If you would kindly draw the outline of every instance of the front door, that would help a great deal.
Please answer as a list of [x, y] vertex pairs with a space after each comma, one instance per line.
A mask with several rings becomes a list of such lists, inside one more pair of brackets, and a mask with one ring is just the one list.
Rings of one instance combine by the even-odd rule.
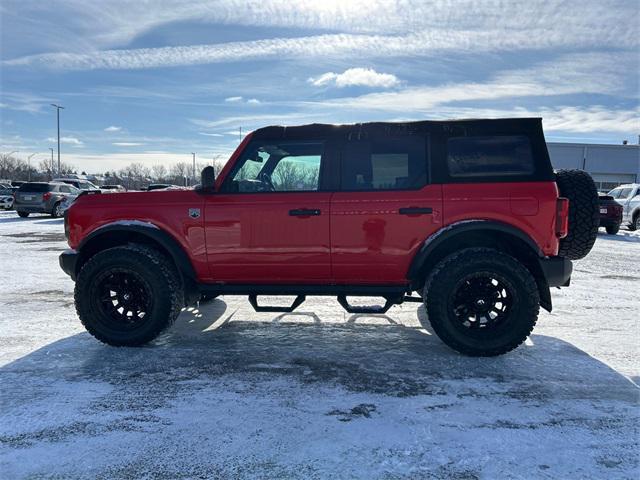
[[246, 284], [257, 283], [323, 283], [331, 279], [330, 246], [330, 192], [321, 191], [323, 168], [327, 153], [327, 145], [321, 141], [263, 141], [250, 142], [217, 193], [207, 196], [205, 210], [205, 230], [208, 261], [212, 279], [216, 282]]

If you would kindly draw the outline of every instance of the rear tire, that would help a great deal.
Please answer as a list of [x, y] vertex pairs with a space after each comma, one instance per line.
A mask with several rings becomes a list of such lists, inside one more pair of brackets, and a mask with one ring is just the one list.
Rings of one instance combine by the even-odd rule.
[[18, 216], [24, 218], [25, 218], [29, 217], [30, 213], [28, 212], [21, 211], [17, 211]]
[[607, 226], [606, 228], [606, 232], [611, 235], [614, 235], [618, 233], [620, 228], [619, 225], [615, 225], [617, 226]]
[[154, 249], [140, 245], [129, 245], [111, 248], [97, 253], [86, 262], [79, 273], [75, 288], [75, 301], [77, 313], [82, 323], [89, 332], [100, 341], [115, 346], [140, 346], [152, 340], [173, 323], [179, 314], [184, 301], [183, 288], [178, 273], [170, 260]]
[[57, 202], [53, 207], [51, 214], [52, 217], [55, 218], [59, 218], [63, 216], [63, 212], [61, 208], [61, 202]]
[[565, 257], [572, 260], [577, 260], [585, 257], [591, 250], [596, 240], [599, 226], [599, 203], [597, 189], [590, 175], [582, 170], [559, 170], [556, 174], [556, 181], [561, 197], [569, 198], [568, 236], [560, 240], [558, 256]]
[[636, 214], [632, 220], [632, 221], [628, 226], [628, 228], [630, 231], [634, 231], [640, 229], [640, 214]]
[[436, 265], [426, 282], [423, 296], [429, 321], [434, 331], [443, 342], [456, 351], [469, 356], [496, 356], [511, 351], [525, 341], [535, 325], [538, 317], [540, 298], [535, 280], [526, 267], [508, 254], [488, 248], [474, 248], [462, 250], [449, 256]]

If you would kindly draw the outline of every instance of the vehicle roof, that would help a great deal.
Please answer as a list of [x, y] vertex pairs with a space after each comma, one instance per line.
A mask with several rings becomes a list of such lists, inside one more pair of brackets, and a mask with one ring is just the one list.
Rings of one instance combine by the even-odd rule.
[[613, 190], [623, 188], [634, 188], [638, 186], [640, 186], [640, 184], [636, 183], [632, 183], [634, 184], [623, 184], [618, 186], [611, 190]]
[[467, 130], [471, 130], [475, 133], [514, 132], [528, 132], [541, 133], [542, 118], [531, 118], [472, 119], [448, 120], [432, 120], [401, 122], [373, 122], [349, 124], [322, 124], [318, 123], [294, 126], [268, 126], [255, 130], [252, 135], [257, 139], [282, 139], [325, 138], [330, 137], [351, 139], [371, 134], [400, 135], [418, 135], [430, 132], [449, 132], [455, 134], [464, 134]]

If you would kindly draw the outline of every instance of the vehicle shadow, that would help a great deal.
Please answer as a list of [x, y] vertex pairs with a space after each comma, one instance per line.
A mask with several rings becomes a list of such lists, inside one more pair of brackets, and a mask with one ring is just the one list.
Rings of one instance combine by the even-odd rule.
[[[20, 217], [15, 212], [15, 216], [7, 217], [0, 217], [0, 224], [6, 223], [27, 222], [32, 222], [35, 220], [42, 220], [47, 218], [51, 218], [51, 216], [46, 214], [39, 215], [39, 214], [33, 214], [26, 218]], [[38, 215], [34, 217], [33, 215]]]
[[[149, 345], [139, 348], [115, 348], [101, 344], [87, 333], [80, 333], [52, 343], [0, 368], [2, 374], [15, 373], [24, 379], [42, 377], [52, 381], [101, 381], [119, 388], [153, 378], [154, 385], [145, 386], [154, 390], [162, 385], [166, 387], [195, 378], [214, 379], [230, 375], [259, 375], [266, 380], [271, 375], [288, 375], [305, 384], [317, 382], [339, 385], [348, 390], [398, 396], [431, 395], [448, 390], [446, 383], [473, 381], [475, 394], [482, 396], [483, 382], [502, 386], [505, 395], [514, 398], [550, 401], [555, 398], [612, 399], [637, 402], [640, 391], [629, 379], [567, 342], [544, 335], [532, 335], [527, 343], [507, 355], [493, 358], [472, 358], [463, 356], [446, 347], [430, 330], [421, 305], [418, 310], [422, 326], [406, 326], [392, 320], [368, 324], [351, 317], [347, 322], [323, 323], [315, 313], [302, 313], [303, 321], [283, 321], [284, 315], [276, 313], [270, 321], [244, 321], [219, 298], [200, 306], [183, 311], [173, 327]], [[24, 380], [5, 385], [5, 399], [25, 388]]]

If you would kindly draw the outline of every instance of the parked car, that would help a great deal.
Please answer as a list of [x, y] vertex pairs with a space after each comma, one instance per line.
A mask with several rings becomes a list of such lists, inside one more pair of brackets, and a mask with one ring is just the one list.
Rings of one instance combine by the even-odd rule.
[[14, 192], [12, 188], [2, 185], [4, 186], [0, 186], [0, 208], [7, 210], [13, 209], [14, 198], [13, 196]]
[[622, 222], [628, 225], [629, 230], [636, 230], [640, 229], [640, 184], [635, 184], [621, 185], [607, 194], [611, 196], [619, 203], [623, 206]]
[[[552, 310], [550, 287], [569, 286], [573, 261], [587, 255], [595, 242], [599, 224], [597, 186], [586, 172], [575, 170], [553, 172], [540, 119], [504, 119], [343, 125], [317, 125], [260, 128], [245, 138], [216, 180], [213, 166], [203, 169], [200, 188], [120, 195], [81, 195], [65, 215], [65, 229], [70, 249], [60, 255], [61, 268], [74, 279], [76, 308], [81, 322], [94, 337], [110, 345], [135, 346], [151, 341], [174, 322], [182, 307], [206, 296], [225, 294], [246, 295], [256, 311], [292, 312], [310, 295], [334, 296], [348, 313], [377, 314], [405, 301], [424, 302], [432, 330], [451, 348], [472, 356], [492, 356], [506, 353], [524, 342], [536, 324], [540, 307]], [[284, 306], [259, 304], [259, 295], [295, 295], [294, 303]], [[354, 296], [383, 296], [385, 305], [364, 307], [348, 302]]]
[[90, 182], [86, 180], [82, 180], [74, 178], [59, 178], [52, 181], [54, 182], [61, 183], [65, 183], [71, 185], [80, 190], [87, 191], [100, 190], [100, 188]]
[[11, 181], [11, 185], [15, 188], [18, 188], [26, 182], [22, 181]]
[[170, 184], [150, 184], [146, 189], [146, 191], [161, 190], [170, 188], [174, 188], [177, 186]]
[[120, 185], [113, 185], [109, 184], [111, 185], [104, 185], [100, 187], [100, 190], [105, 191], [116, 193], [121, 192], [126, 192], [127, 190], [124, 186]]
[[613, 235], [618, 233], [623, 217], [623, 207], [615, 201], [613, 197], [609, 195], [599, 194], [600, 227], [604, 227], [608, 233]]
[[65, 183], [45, 182], [29, 182], [22, 185], [15, 194], [14, 207], [20, 217], [28, 217], [30, 213], [45, 213], [50, 214], [54, 217], [60, 217], [64, 214], [63, 200], [77, 197], [82, 191], [73, 186]]

